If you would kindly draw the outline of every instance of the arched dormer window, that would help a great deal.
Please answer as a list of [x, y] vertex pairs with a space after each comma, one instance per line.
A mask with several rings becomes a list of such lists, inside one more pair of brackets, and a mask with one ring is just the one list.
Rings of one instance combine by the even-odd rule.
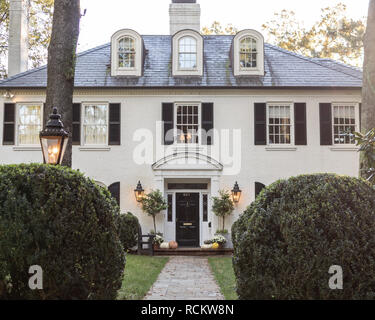
[[196, 39], [190, 36], [184, 36], [186, 37], [182, 37], [179, 41], [179, 55], [178, 59], [179, 61], [178, 66], [180, 70], [195, 70], [197, 67], [197, 43]]
[[142, 76], [143, 46], [143, 42], [141, 36], [137, 32], [128, 29], [124, 29], [117, 32], [112, 36], [111, 43], [111, 76]]
[[236, 34], [233, 40], [233, 70], [235, 76], [248, 75], [264, 75], [264, 40], [262, 35], [258, 32], [254, 30], [244, 30]]
[[173, 76], [203, 76], [203, 39], [201, 35], [197, 32], [193, 30], [181, 30], [174, 35], [172, 40], [173, 68]]

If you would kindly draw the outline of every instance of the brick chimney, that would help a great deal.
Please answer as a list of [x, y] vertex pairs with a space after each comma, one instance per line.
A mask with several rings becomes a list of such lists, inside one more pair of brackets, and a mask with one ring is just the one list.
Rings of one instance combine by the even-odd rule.
[[28, 16], [27, 18], [28, 7], [27, 0], [10, 0], [9, 15], [10, 13], [9, 30], [8, 62], [8, 77], [15, 75], [22, 72], [27, 71], [28, 67]]
[[181, 30], [188, 29], [192, 29], [200, 32], [200, 18], [201, 12], [200, 5], [194, 0], [172, 0], [169, 10], [170, 18], [170, 34], [172, 35]]

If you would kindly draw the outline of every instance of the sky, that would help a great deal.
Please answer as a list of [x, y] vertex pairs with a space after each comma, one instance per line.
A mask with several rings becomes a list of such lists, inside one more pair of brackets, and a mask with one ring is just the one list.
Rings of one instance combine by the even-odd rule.
[[[172, 0], [81, 0], [81, 10], [87, 9], [86, 14], [82, 19], [78, 51], [83, 51], [109, 42], [112, 34], [118, 30], [124, 28], [134, 29], [142, 35], [151, 34], [169, 34], [169, 5]], [[272, 19], [274, 13], [285, 9], [294, 11], [298, 19], [303, 21], [307, 27], [319, 19], [321, 8], [335, 5], [340, 2], [346, 4], [348, 8], [347, 12], [349, 17], [358, 18], [367, 16], [368, 0], [315, 0], [311, 1], [301, 0], [204, 0], [198, 0], [201, 6], [201, 27], [210, 26], [214, 20], [219, 21], [224, 25], [231, 23], [239, 30], [249, 28], [255, 29], [262, 32], [261, 25]]]

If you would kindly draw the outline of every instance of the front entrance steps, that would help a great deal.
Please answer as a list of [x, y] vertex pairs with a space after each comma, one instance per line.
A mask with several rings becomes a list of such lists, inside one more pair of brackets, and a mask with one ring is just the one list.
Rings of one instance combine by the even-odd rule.
[[172, 249], [155, 249], [154, 251], [154, 255], [157, 256], [205, 256], [226, 255], [232, 255], [233, 253], [233, 249], [231, 248], [208, 249], [205, 249], [193, 247], [192, 248], [188, 247], [180, 247], [182, 248]]

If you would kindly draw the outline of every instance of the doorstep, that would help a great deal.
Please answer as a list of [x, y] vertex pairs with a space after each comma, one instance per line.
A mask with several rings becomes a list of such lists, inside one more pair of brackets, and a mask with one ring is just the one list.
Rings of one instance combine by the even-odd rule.
[[209, 249], [195, 248], [183, 247], [182, 248], [172, 249], [155, 249], [154, 251], [154, 255], [157, 256], [204, 256], [225, 255], [232, 255], [233, 253], [233, 249], [231, 248]]

